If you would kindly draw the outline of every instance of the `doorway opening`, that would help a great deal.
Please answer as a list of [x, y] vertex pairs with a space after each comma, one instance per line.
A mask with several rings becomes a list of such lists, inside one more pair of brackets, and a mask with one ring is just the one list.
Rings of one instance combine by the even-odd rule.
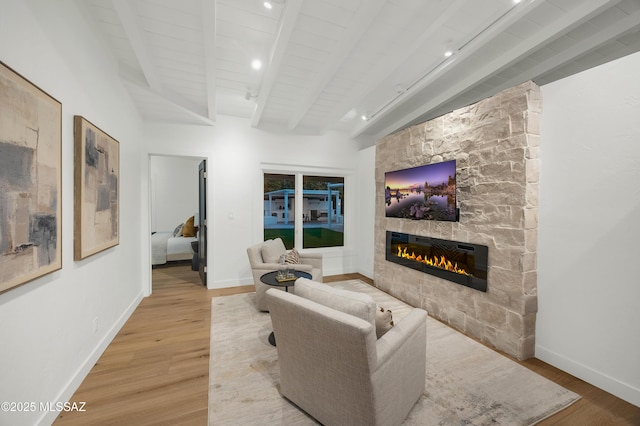
[[150, 232], [149, 241], [151, 264], [150, 289], [152, 293], [155, 287], [178, 282], [206, 287], [206, 256], [207, 252], [206, 207], [206, 173], [201, 173], [206, 164], [206, 159], [202, 157], [178, 156], [149, 154], [149, 218]]

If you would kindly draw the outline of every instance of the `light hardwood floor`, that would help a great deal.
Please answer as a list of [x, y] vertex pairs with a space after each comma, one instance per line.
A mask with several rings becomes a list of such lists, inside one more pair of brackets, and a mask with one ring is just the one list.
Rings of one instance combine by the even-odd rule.
[[[210, 316], [210, 301], [212, 297], [251, 291], [253, 286], [219, 290], [206, 290], [199, 282], [198, 274], [190, 270], [190, 264], [153, 269], [153, 295], [144, 299], [107, 349], [73, 396], [71, 401], [86, 402], [86, 412], [61, 413], [54, 425], [207, 425]], [[640, 409], [593, 386], [536, 359], [530, 359], [521, 364], [581, 395], [582, 399], [570, 407], [546, 420], [540, 425], [640, 425]], [[326, 282], [357, 278], [369, 281], [358, 273], [324, 278]]]

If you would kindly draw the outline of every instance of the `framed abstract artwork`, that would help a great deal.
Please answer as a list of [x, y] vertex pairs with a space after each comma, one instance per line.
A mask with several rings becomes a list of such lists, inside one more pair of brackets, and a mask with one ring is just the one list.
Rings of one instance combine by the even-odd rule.
[[0, 62], [0, 293], [62, 268], [61, 250], [61, 197], [62, 107], [61, 103]]
[[74, 260], [80, 260], [104, 250], [119, 244], [119, 142], [81, 116], [74, 116], [75, 161], [74, 178], [75, 183], [74, 206]]

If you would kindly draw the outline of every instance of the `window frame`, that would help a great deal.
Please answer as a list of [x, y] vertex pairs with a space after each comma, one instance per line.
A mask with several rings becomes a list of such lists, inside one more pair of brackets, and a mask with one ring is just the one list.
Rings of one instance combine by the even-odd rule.
[[[323, 247], [313, 248], [303, 248], [303, 221], [300, 215], [294, 213], [294, 247], [299, 251], [342, 252], [350, 247], [353, 235], [352, 217], [354, 216], [353, 207], [356, 203], [349, 201], [352, 193], [351, 189], [354, 183], [354, 179], [355, 171], [350, 169], [323, 167], [305, 166], [300, 166], [281, 164], [262, 163], [260, 184], [261, 200], [264, 201], [264, 174], [272, 174], [293, 175], [295, 184], [294, 199], [294, 212], [302, 211], [304, 205], [303, 194], [303, 176], [316, 176], [339, 177], [344, 178], [344, 197], [348, 202], [348, 211], [346, 215], [343, 210], [343, 232], [344, 234], [342, 246]], [[261, 234], [264, 239], [264, 204], [262, 201], [261, 210]]]

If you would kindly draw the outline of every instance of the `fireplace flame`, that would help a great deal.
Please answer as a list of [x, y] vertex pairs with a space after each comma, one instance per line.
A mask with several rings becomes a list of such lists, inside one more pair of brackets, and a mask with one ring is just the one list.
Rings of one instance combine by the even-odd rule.
[[453, 263], [442, 255], [439, 259], [436, 255], [430, 258], [424, 258], [420, 255], [416, 256], [414, 252], [408, 253], [407, 247], [398, 246], [398, 252], [397, 256], [403, 258], [419, 262], [424, 263], [430, 266], [435, 267], [459, 274], [469, 276], [473, 276], [462, 268], [458, 267], [457, 262]]

